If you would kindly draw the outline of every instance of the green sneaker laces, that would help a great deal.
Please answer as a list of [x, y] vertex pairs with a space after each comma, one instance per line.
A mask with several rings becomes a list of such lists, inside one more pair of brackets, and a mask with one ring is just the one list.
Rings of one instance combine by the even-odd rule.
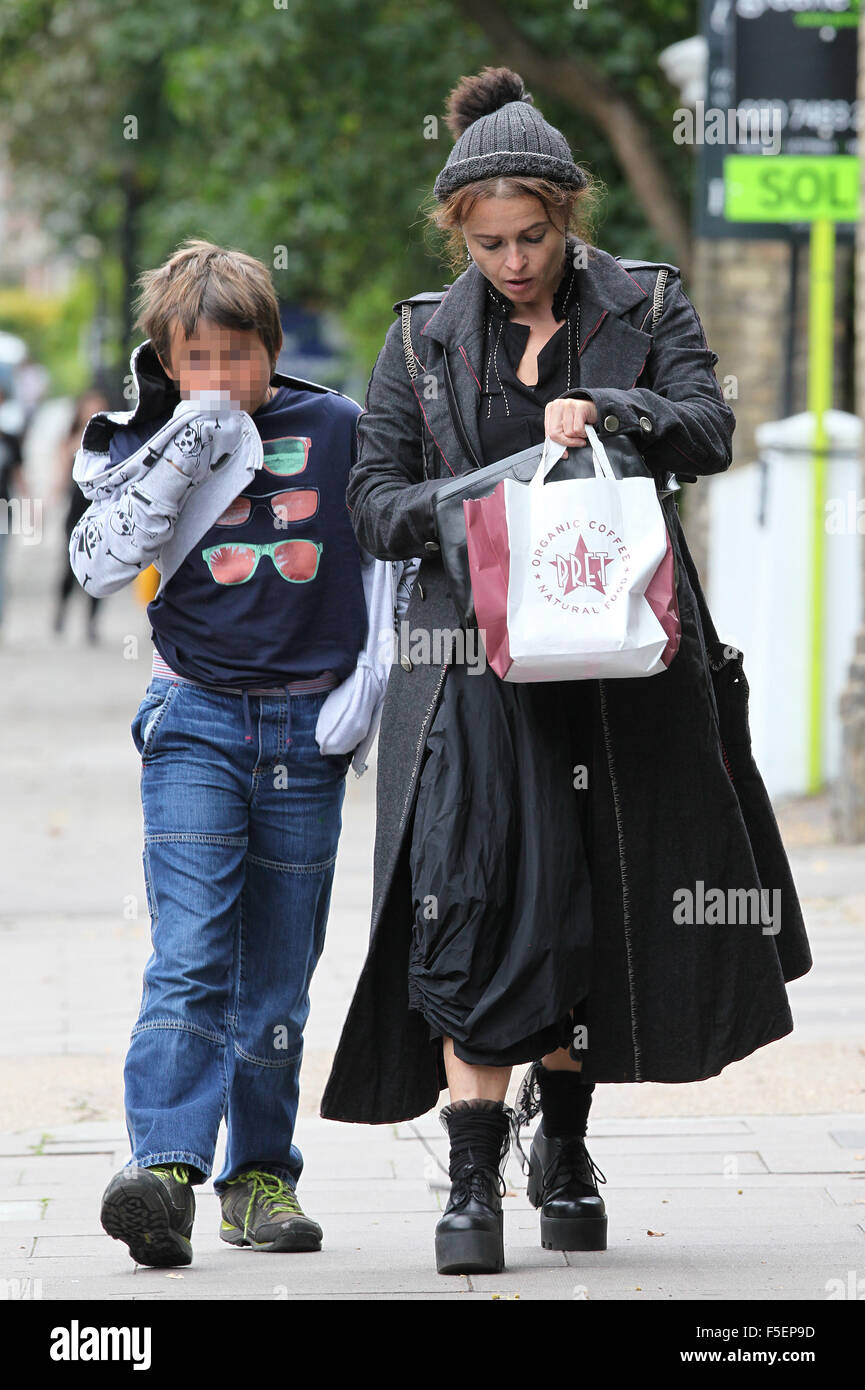
[[296, 1195], [290, 1184], [275, 1175], [262, 1170], [251, 1170], [227, 1181], [229, 1185], [247, 1183], [250, 1187], [250, 1196], [244, 1219], [244, 1235], [247, 1234], [254, 1205], [258, 1199], [268, 1215], [286, 1211], [293, 1214], [304, 1215]]
[[157, 1165], [149, 1168], [148, 1170], [164, 1178], [173, 1177], [178, 1183], [188, 1183], [189, 1179], [189, 1173], [188, 1166], [183, 1164], [176, 1165]]

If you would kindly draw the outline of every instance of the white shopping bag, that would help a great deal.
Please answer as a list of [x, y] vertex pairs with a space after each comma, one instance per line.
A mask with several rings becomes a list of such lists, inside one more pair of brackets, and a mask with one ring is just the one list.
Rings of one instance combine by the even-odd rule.
[[[616, 479], [597, 432], [588, 424], [585, 431], [592, 447], [595, 477], [547, 483], [546, 474], [566, 449], [547, 438], [539, 468], [529, 484], [505, 478], [503, 485], [509, 550], [507, 636], [511, 664], [503, 679], [516, 682], [646, 676], [664, 671], [678, 648], [678, 612], [672, 574], [672, 554], [666, 525], [652, 476]], [[649, 586], [666, 591], [665, 604], [650, 604], [645, 595]], [[657, 614], [666, 608], [664, 627]]]

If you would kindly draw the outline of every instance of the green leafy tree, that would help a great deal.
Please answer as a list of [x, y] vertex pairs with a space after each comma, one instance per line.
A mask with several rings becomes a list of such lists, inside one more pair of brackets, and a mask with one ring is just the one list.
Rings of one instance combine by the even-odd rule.
[[119, 325], [116, 361], [123, 367], [133, 340], [129, 312], [132, 282], [142, 267], [159, 263], [190, 233], [242, 248], [270, 264], [281, 297], [337, 313], [364, 367], [371, 365], [397, 297], [422, 288], [441, 288], [453, 275], [426, 228], [425, 205], [452, 143], [442, 117], [447, 93], [460, 77], [488, 64], [514, 66], [548, 119], [564, 132], [575, 154], [607, 187], [597, 241], [618, 253], [672, 259], [688, 271], [691, 156], [670, 139], [678, 96], [657, 67], [659, 49], [694, 32], [695, 6], [682, 0], [590, 0], [585, 9], [544, 0], [431, 0], [417, 8], [390, 0], [269, 0], [226, 0], [217, 7], [200, 0], [151, 0], [121, 8], [109, 0], [0, 0], [0, 139], [15, 170], [15, 193], [27, 198], [61, 247], [74, 248], [82, 236], [95, 238], [119, 273], [104, 275], [109, 314]]

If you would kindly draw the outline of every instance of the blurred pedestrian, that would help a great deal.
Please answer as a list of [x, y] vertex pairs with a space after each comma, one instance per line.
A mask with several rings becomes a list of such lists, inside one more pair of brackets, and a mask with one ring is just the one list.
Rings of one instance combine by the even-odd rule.
[[11, 504], [17, 495], [23, 495], [25, 488], [21, 433], [6, 427], [3, 408], [8, 402], [7, 392], [0, 386], [0, 626], [2, 626], [6, 604], [6, 571], [10, 538], [14, 528], [14, 510]]
[[25, 358], [14, 368], [14, 389], [15, 399], [20, 405], [24, 418], [23, 434], [29, 429], [37, 408], [45, 396], [50, 382], [50, 375], [45, 367], [34, 359], [28, 352]]

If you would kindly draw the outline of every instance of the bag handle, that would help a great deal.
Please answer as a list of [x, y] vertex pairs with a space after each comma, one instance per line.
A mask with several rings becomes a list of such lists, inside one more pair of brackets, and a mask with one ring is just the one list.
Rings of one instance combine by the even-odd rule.
[[[616, 476], [611, 466], [603, 444], [592, 425], [586, 424], [586, 435], [592, 447], [595, 476], [615, 481]], [[539, 467], [531, 481], [539, 486], [565, 451], [567, 446], [559, 446], [559, 451], [554, 456], [548, 448], [554, 442], [547, 436]], [[661, 266], [657, 276], [653, 295], [652, 328], [656, 326], [662, 311], [666, 282], [669, 274], [667, 266]], [[406, 346], [406, 320], [404, 316], [403, 321], [403, 334], [407, 365], [411, 373], [412, 365], [409, 358], [409, 346]], [[404, 314], [407, 306], [403, 305]]]
[[596, 478], [602, 476], [611, 481], [618, 481], [608, 458], [604, 445], [591, 424], [585, 423], [585, 430], [587, 437], [592, 447]]
[[[528, 484], [537, 489], [541, 488], [548, 474], [557, 461], [567, 452], [567, 446], [555, 443], [550, 436], [546, 436], [540, 461], [535, 473]], [[603, 478], [615, 482], [617, 479], [603, 444], [592, 425], [586, 424], [586, 435], [592, 449], [592, 457], [596, 478]]]

